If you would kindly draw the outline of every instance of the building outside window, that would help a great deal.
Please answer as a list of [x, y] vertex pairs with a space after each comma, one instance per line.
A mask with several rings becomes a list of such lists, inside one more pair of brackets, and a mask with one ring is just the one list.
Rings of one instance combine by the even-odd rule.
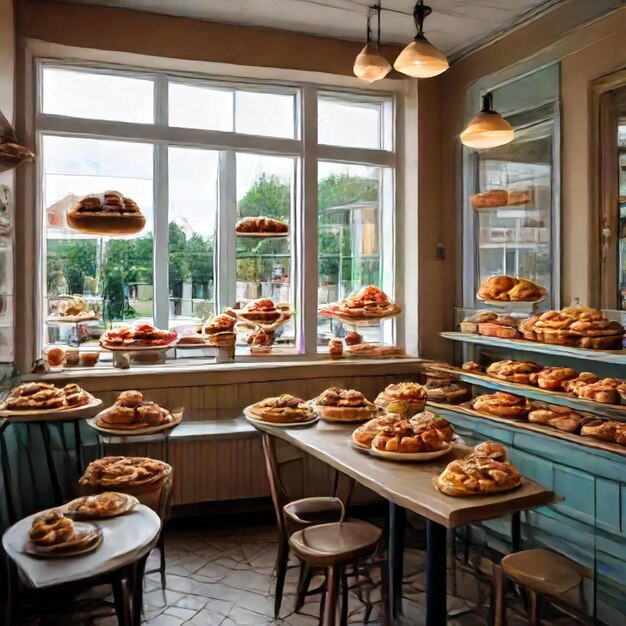
[[[316, 337], [305, 337], [302, 310], [342, 299], [363, 285], [376, 284], [393, 297], [394, 239], [394, 96], [325, 90], [310, 85], [230, 83], [211, 79], [114, 68], [40, 62], [40, 84], [36, 128], [42, 158], [39, 196], [43, 213], [43, 343], [93, 343], [110, 324], [146, 320], [162, 328], [190, 328], [229, 306], [243, 307], [250, 299], [265, 297], [294, 307], [296, 315], [277, 337], [276, 346], [301, 352], [324, 351], [331, 335], [345, 331], [327, 319], [318, 317]], [[138, 235], [102, 237], [81, 234], [68, 226], [65, 213], [80, 196], [114, 188], [137, 202], [147, 220], [145, 228]], [[275, 217], [290, 224], [290, 237], [270, 239], [236, 238], [236, 219], [252, 216]], [[65, 298], [81, 295], [100, 317], [78, 327], [51, 322]], [[393, 320], [361, 329], [369, 342], [393, 336]], [[305, 299], [305, 286], [317, 273], [317, 302]], [[317, 212], [317, 236], [304, 228], [306, 212]], [[115, 94], [106, 98], [85, 98], [86, 92]], [[315, 106], [305, 108], [305, 90]]]

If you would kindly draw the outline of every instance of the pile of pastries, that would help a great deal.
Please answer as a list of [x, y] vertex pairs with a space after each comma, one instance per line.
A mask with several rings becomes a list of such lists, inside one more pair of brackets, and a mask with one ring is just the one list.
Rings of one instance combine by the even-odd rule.
[[58, 552], [81, 551], [93, 545], [101, 536], [100, 531], [94, 526], [85, 531], [81, 531], [76, 528], [73, 520], [66, 516], [59, 509], [53, 509], [36, 516], [33, 521], [29, 533], [29, 538], [33, 545], [42, 552]]
[[92, 462], [87, 468], [79, 481], [79, 485], [90, 487], [124, 489], [141, 485], [162, 479], [171, 472], [171, 466], [161, 461], [145, 457], [108, 456]]
[[394, 316], [401, 312], [400, 307], [393, 303], [385, 293], [377, 287], [371, 285], [363, 287], [338, 303], [330, 304], [319, 311], [320, 316], [347, 318], [354, 321], [373, 319], [382, 319]]
[[521, 476], [519, 472], [508, 460], [506, 448], [497, 442], [486, 442], [476, 446], [470, 454], [463, 458], [452, 461], [435, 480], [435, 486], [442, 493], [452, 496], [465, 496], [486, 495], [511, 490], [521, 485]]
[[78, 231], [93, 234], [135, 234], [142, 230], [146, 222], [145, 218], [136, 202], [117, 191], [110, 190], [102, 193], [95, 193], [84, 196], [75, 203], [67, 214], [67, 221], [70, 226]]
[[65, 410], [87, 405], [93, 400], [93, 396], [74, 383], [68, 384], [61, 388], [57, 388], [54, 384], [42, 382], [28, 382], [20, 385], [10, 391], [0, 404], [0, 411], [29, 411], [52, 410]]
[[290, 394], [283, 394], [277, 397], [272, 397], [266, 398], [250, 406], [245, 409], [246, 414], [253, 419], [270, 423], [294, 423], [310, 421], [315, 417], [315, 412], [312, 406], [307, 402]]
[[468, 334], [479, 334], [485, 336], [489, 336], [503, 338], [519, 338], [518, 324], [520, 320], [508, 314], [500, 314], [490, 311], [480, 311], [463, 320], [460, 324], [461, 332]]
[[413, 453], [432, 452], [450, 448], [454, 433], [452, 425], [446, 420], [430, 412], [426, 412], [415, 415], [408, 420], [396, 414], [388, 414], [374, 418], [356, 429], [352, 435], [352, 441], [358, 447], [364, 449], [373, 448], [384, 452], [407, 453]]
[[129, 390], [121, 393], [112, 406], [99, 413], [96, 419], [96, 424], [101, 427], [118, 430], [133, 430], [164, 425], [172, 422], [174, 418], [169, 411], [153, 402], [146, 401], [142, 393], [135, 390]]
[[94, 310], [89, 308], [87, 301], [82, 297], [77, 295], [59, 298], [57, 312], [49, 316], [49, 321], [61, 321], [66, 320], [74, 322], [89, 321], [97, 318], [99, 314]]
[[530, 187], [529, 189], [515, 190], [508, 191], [503, 189], [496, 189], [476, 194], [470, 195], [470, 203], [474, 209], [491, 208], [505, 206], [511, 206], [527, 204], [533, 201], [534, 195], [534, 190]]
[[491, 394], [486, 394], [480, 395], [473, 399], [472, 404], [473, 408], [479, 412], [504, 418], [513, 419], [523, 418], [527, 413], [531, 405], [526, 398], [509, 393], [499, 392]]
[[400, 382], [402, 383], [390, 384], [383, 391], [379, 393], [374, 402], [378, 406], [384, 409], [390, 404], [395, 401], [401, 401], [408, 404], [411, 408], [414, 415], [422, 411], [425, 406], [427, 396], [426, 391], [423, 386], [417, 383], [409, 382]]
[[281, 234], [285, 235], [289, 233], [289, 225], [283, 221], [277, 219], [257, 216], [258, 217], [248, 217], [238, 220], [236, 226], [236, 233], [240, 235], [252, 234], [263, 235], [272, 235]]
[[435, 364], [422, 368], [426, 378], [426, 382], [423, 387], [426, 391], [427, 401], [434, 402], [452, 404], [459, 404], [471, 399], [471, 390], [469, 386], [459, 381], [459, 378], [454, 373], [440, 369]]
[[125, 513], [139, 502], [134, 496], [127, 494], [107, 491], [98, 494], [79, 497], [69, 502], [60, 509], [64, 513], [71, 514], [73, 517], [83, 519], [98, 519], [114, 517]]
[[208, 319], [202, 327], [202, 332], [204, 336], [204, 341], [212, 346], [233, 346], [236, 341], [236, 334], [235, 330], [236, 318], [230, 315], [223, 313], [214, 316]]
[[527, 279], [504, 275], [490, 277], [480, 288], [477, 295], [479, 300], [487, 301], [512, 302], [536, 302], [545, 296], [546, 289]]
[[105, 348], [127, 348], [131, 350], [135, 348], [156, 347], [162, 347], [170, 345], [177, 339], [177, 335], [176, 331], [159, 330], [151, 324], [143, 322], [137, 322], [131, 326], [121, 325], [104, 332], [100, 339], [100, 345]]
[[344, 389], [337, 387], [330, 387], [324, 391], [316, 398], [312, 402], [314, 408], [319, 413], [321, 418], [330, 421], [360, 421], [367, 420], [375, 416], [378, 411], [377, 407], [364, 396], [361, 392], [351, 389]]

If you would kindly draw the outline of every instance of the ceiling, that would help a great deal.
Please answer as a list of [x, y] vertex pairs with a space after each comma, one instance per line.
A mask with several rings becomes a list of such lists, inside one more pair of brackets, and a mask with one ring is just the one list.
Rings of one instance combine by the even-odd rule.
[[[367, 6], [374, 4], [375, 0], [64, 0], [77, 4], [91, 4], [132, 9], [232, 24], [251, 25], [351, 40], [362, 40], [365, 34], [365, 18]], [[425, 31], [430, 40], [451, 57], [497, 35], [563, 0], [426, 0], [434, 11], [425, 23]], [[382, 42], [392, 44], [407, 44], [416, 33], [411, 14], [415, 0], [382, 0], [383, 13], [382, 18]]]

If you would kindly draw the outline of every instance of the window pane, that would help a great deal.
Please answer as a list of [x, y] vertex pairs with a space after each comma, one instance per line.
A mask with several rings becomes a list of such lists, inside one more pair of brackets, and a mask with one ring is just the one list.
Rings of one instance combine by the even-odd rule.
[[347, 101], [341, 101], [321, 96], [318, 100], [318, 142], [322, 144], [360, 148], [381, 149], [381, 104], [369, 102]]
[[295, 96], [291, 95], [241, 91], [236, 91], [236, 132], [247, 134], [288, 138], [295, 138]]
[[[318, 245], [319, 273], [318, 304], [322, 306], [339, 301], [363, 286], [374, 285], [382, 288], [381, 247], [381, 184], [382, 172], [381, 168], [336, 163], [320, 162], [318, 169]], [[318, 320], [318, 346], [327, 348], [329, 339], [334, 336], [341, 336], [353, 329], [346, 326], [342, 328], [336, 321], [320, 316]], [[367, 342], [378, 342], [382, 340], [380, 323], [376, 321], [369, 325], [359, 325], [359, 332]], [[382, 324], [393, 323], [390, 319]]]
[[125, 76], [43, 67], [43, 113], [74, 117], [140, 123], [154, 123], [154, 82], [149, 79], [132, 78]]
[[[48, 325], [48, 341], [78, 341], [95, 343], [105, 324], [116, 321], [143, 318], [152, 321], [153, 301], [153, 146], [148, 144], [50, 136], [43, 136], [43, 195], [45, 208], [47, 259], [47, 313], [51, 315], [59, 314], [60, 296], [75, 295], [83, 297], [87, 302], [87, 308], [97, 311], [98, 319], [82, 325], [79, 334], [72, 325]], [[65, 212], [79, 196], [93, 192], [102, 192], [109, 189], [116, 189], [137, 202], [148, 223], [140, 234], [126, 237], [101, 237], [81, 234], [66, 225]]]
[[216, 89], [169, 82], [169, 125], [182, 128], [193, 128], [224, 131], [233, 131], [233, 91], [228, 89]]
[[[290, 223], [293, 209], [295, 158], [275, 157], [237, 153], [237, 190], [238, 218], [258, 216], [274, 218]], [[251, 238], [237, 237], [237, 282], [236, 289], [237, 305], [244, 306], [249, 300], [264, 297], [271, 298], [275, 304], [283, 303], [293, 305], [293, 278], [291, 268], [291, 250], [290, 245], [292, 233], [288, 237], [272, 238]], [[293, 345], [295, 338], [293, 321], [276, 331], [275, 345]]]
[[205, 150], [171, 147], [169, 153], [169, 285], [170, 319], [202, 321], [215, 312], [214, 279], [214, 256], [217, 213], [218, 152]]

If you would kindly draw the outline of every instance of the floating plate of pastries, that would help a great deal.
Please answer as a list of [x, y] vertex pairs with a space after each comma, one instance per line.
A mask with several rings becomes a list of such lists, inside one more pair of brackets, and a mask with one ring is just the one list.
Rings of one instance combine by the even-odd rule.
[[171, 466], [161, 461], [145, 457], [107, 456], [90, 463], [83, 475], [79, 480], [79, 486], [84, 487], [123, 490], [152, 484], [162, 480], [171, 473]]
[[136, 322], [132, 326], [120, 325], [106, 331], [100, 336], [100, 345], [107, 350], [112, 351], [121, 351], [128, 352], [145, 350], [166, 349], [173, 347], [177, 340], [178, 336], [176, 331], [159, 330], [151, 324], [143, 322]]
[[[426, 383], [422, 386], [426, 391], [427, 401], [434, 402], [452, 404], [459, 404], [471, 399], [471, 391], [470, 387], [459, 380], [458, 376], [451, 372], [439, 369], [436, 363], [422, 368], [426, 378]], [[439, 365], [448, 365], [439, 363]]]
[[239, 237], [261, 238], [278, 237], [284, 237], [289, 235], [289, 227], [287, 223], [278, 219], [263, 217], [246, 217], [237, 221], [236, 228], [236, 235]]
[[174, 428], [182, 421], [183, 409], [177, 409], [171, 412], [153, 402], [146, 401], [142, 393], [135, 390], [129, 390], [121, 393], [112, 406], [102, 411], [86, 422], [93, 428], [104, 433], [116, 435], [144, 435]]
[[428, 461], [442, 456], [449, 452], [453, 445], [454, 431], [452, 425], [444, 419], [431, 412], [424, 412], [407, 420], [396, 414], [388, 414], [374, 418], [356, 429], [352, 434], [351, 441], [353, 446], [374, 456], [394, 461]]
[[427, 395], [423, 386], [417, 383], [409, 382], [400, 382], [402, 383], [390, 384], [383, 391], [379, 393], [374, 402], [379, 407], [385, 409], [391, 402], [398, 401], [406, 402], [413, 412], [412, 415], [419, 413], [424, 409]]
[[129, 494], [114, 492], [102, 492], [102, 493], [80, 497], [73, 500], [59, 508], [61, 512], [75, 520], [82, 520], [103, 519], [120, 516], [126, 513], [139, 503], [137, 498]]
[[514, 339], [519, 337], [518, 326], [520, 319], [506, 314], [500, 314], [490, 311], [480, 311], [463, 320], [460, 324], [460, 329], [462, 333], [469, 334], [479, 334], [485, 336]]
[[208, 319], [203, 326], [202, 330], [206, 344], [217, 347], [234, 346], [236, 341], [236, 334], [235, 330], [236, 318], [223, 312]]
[[72, 557], [91, 552], [97, 548], [102, 542], [102, 531], [95, 525], [82, 522], [75, 522], [57, 509], [45, 512], [35, 517], [33, 521], [27, 542], [24, 549], [26, 553], [40, 557], [53, 558]]
[[28, 382], [20, 385], [9, 392], [0, 403], [0, 417], [23, 417], [31, 416], [35, 419], [47, 415], [55, 415], [60, 414], [80, 417], [90, 413], [102, 404], [101, 400], [93, 396], [75, 384], [71, 383], [60, 388], [50, 383], [40, 382]]
[[84, 196], [75, 203], [66, 215], [67, 222], [70, 227], [83, 233], [101, 235], [126, 235], [139, 233], [144, 228], [146, 220], [136, 202], [117, 191], [110, 190], [102, 193], [95, 193]]
[[433, 478], [433, 482], [437, 490], [449, 496], [482, 496], [512, 490], [522, 485], [522, 478], [519, 472], [507, 459], [506, 449], [501, 444], [494, 442], [486, 442], [478, 445], [467, 457], [451, 461], [440, 475]]
[[48, 323], [74, 323], [85, 322], [97, 319], [99, 315], [95, 310], [90, 309], [85, 299], [79, 296], [60, 296], [58, 303], [58, 308], [56, 313], [49, 315], [47, 319]]
[[337, 387], [331, 387], [323, 392], [317, 397], [311, 401], [312, 406], [322, 419], [329, 422], [360, 422], [368, 420], [374, 417], [378, 412], [378, 408], [364, 396], [361, 392], [351, 389], [344, 389]]
[[480, 413], [484, 413], [507, 419], [520, 419], [524, 418], [530, 409], [531, 403], [525, 397], [503, 392], [497, 392], [493, 394], [486, 394], [480, 395], [473, 399], [472, 404], [473, 409]]
[[490, 278], [481, 286], [477, 294], [477, 299], [490, 304], [499, 305], [512, 302], [522, 302], [537, 303], [543, 300], [546, 294], [546, 290], [529, 279], [521, 278], [517, 278], [507, 275], [498, 275]]
[[406, 356], [405, 350], [397, 346], [387, 346], [379, 344], [360, 343], [358, 344], [347, 345], [345, 350], [348, 356], [363, 358], [384, 358], [401, 357]]
[[507, 190], [498, 189], [476, 194], [470, 196], [470, 202], [473, 208], [478, 211], [483, 210], [489, 210], [495, 208], [502, 208], [526, 205], [534, 201], [534, 190], [532, 189], [514, 190], [507, 192]]
[[386, 294], [378, 288], [370, 285], [362, 288], [338, 303], [330, 304], [319, 310], [319, 315], [336, 319], [353, 324], [363, 322], [394, 317], [401, 313], [401, 308], [392, 302]]
[[310, 425], [318, 421], [320, 417], [309, 403], [301, 399], [288, 394], [283, 394], [279, 396], [267, 398], [245, 408], [244, 413], [247, 420], [253, 423], [261, 423], [270, 424], [275, 427], [293, 427]]

